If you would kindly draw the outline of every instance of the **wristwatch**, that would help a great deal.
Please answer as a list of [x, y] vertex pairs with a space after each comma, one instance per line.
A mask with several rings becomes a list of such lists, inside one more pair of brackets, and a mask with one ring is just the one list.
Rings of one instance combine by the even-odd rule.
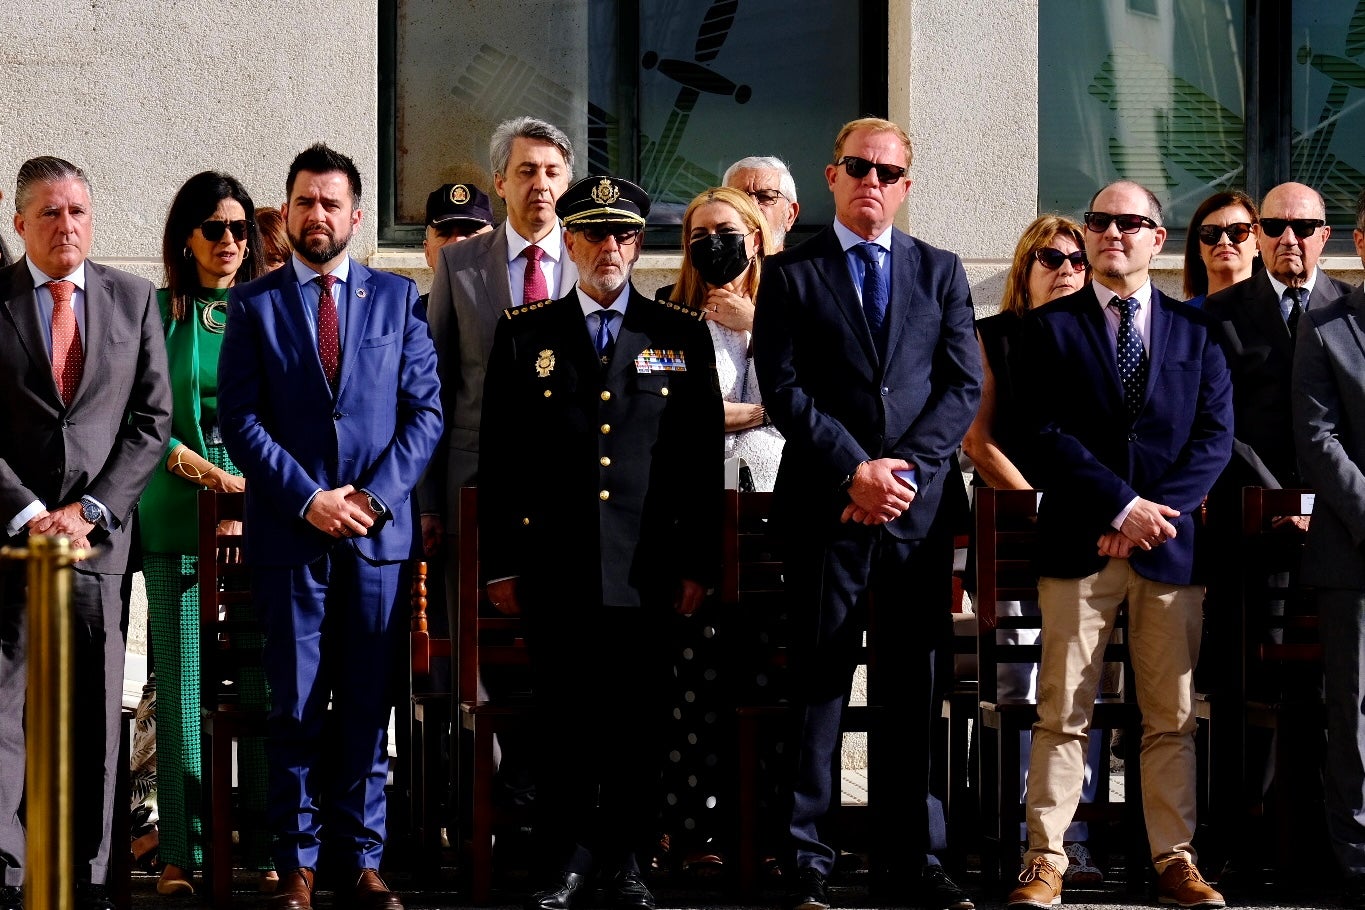
[[372, 513], [377, 516], [383, 515], [387, 511], [386, 508], [374, 495], [367, 491], [365, 491], [369, 507]]
[[82, 518], [88, 522], [101, 527], [104, 519], [103, 511], [96, 501], [88, 497], [83, 497], [80, 501]]
[[857, 470], [868, 462], [864, 461], [858, 464], [840, 483], [839, 488], [839, 492], [847, 492], [851, 487], [854, 482], [856, 476]]

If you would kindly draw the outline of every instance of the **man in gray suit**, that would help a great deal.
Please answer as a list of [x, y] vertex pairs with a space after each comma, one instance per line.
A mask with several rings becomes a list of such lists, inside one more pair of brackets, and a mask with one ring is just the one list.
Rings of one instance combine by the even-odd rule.
[[[1294, 438], [1304, 480], [1316, 490], [1316, 506], [1308, 532], [1299, 580], [1316, 591], [1324, 653], [1328, 723], [1327, 763], [1324, 785], [1329, 837], [1346, 879], [1343, 906], [1365, 909], [1365, 744], [1365, 575], [1365, 291], [1357, 287], [1348, 295], [1306, 312], [1297, 333], [1291, 388]], [[1355, 249], [1365, 263], [1365, 195], [1356, 202]]]
[[[506, 202], [507, 218], [494, 230], [442, 248], [428, 301], [428, 318], [438, 357], [445, 422], [444, 432], [418, 491], [424, 548], [429, 554], [444, 537], [444, 577], [451, 630], [456, 628], [458, 580], [458, 499], [461, 486], [474, 483], [477, 471], [484, 378], [497, 320], [504, 310], [540, 299], [559, 299], [574, 287], [579, 273], [565, 251], [555, 205], [571, 181], [574, 155], [569, 138], [559, 128], [535, 118], [521, 117], [501, 122], [489, 140], [495, 192]], [[452, 659], [452, 692], [458, 677], [458, 662]], [[503, 783], [510, 783], [510, 768], [502, 767]]]
[[[24, 162], [17, 177], [15, 229], [24, 243], [24, 257], [0, 271], [0, 437], [0, 516], [8, 543], [30, 534], [67, 535], [77, 546], [95, 546], [95, 553], [76, 567], [73, 581], [75, 702], [73, 706], [74, 846], [78, 905], [84, 910], [113, 908], [105, 889], [110, 860], [114, 787], [119, 775], [120, 710], [131, 579], [128, 570], [133, 509], [155, 466], [165, 455], [170, 429], [171, 395], [160, 319], [152, 285], [143, 279], [87, 261], [92, 223], [90, 186], [82, 170], [61, 158], [41, 157]], [[0, 606], [0, 870], [0, 910], [19, 910], [26, 855], [22, 802], [25, 774], [24, 708], [26, 688], [27, 601], [23, 580], [6, 576]]]

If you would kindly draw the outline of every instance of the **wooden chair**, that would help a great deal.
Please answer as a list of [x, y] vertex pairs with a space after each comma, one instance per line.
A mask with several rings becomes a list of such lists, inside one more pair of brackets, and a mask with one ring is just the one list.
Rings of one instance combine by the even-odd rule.
[[460, 548], [458, 628], [456, 632], [458, 669], [457, 692], [461, 731], [458, 802], [469, 807], [469, 844], [470, 900], [476, 907], [490, 902], [494, 868], [493, 844], [496, 829], [528, 821], [528, 809], [500, 804], [494, 800], [494, 737], [501, 733], [527, 726], [532, 708], [528, 697], [487, 698], [480, 690], [480, 674], [493, 666], [525, 666], [528, 662], [522, 617], [501, 615], [489, 605], [480, 579], [476, 488], [466, 486], [460, 490]]
[[[1036, 701], [998, 698], [997, 669], [1002, 664], [1040, 662], [1041, 645], [1005, 645], [997, 641], [996, 630], [1041, 628], [1038, 617], [1001, 616], [993, 629], [982, 622], [978, 630], [978, 674], [980, 690], [980, 818], [985, 826], [982, 868], [990, 880], [1011, 879], [1019, 867], [1020, 828], [1026, 810], [1019, 791], [1021, 739], [1037, 720]], [[1005, 491], [982, 487], [975, 492], [977, 597], [980, 605], [1007, 601], [1038, 601], [1037, 578], [1033, 565], [1037, 544], [1036, 521], [1038, 494], [1034, 491]], [[1149, 855], [1143, 818], [1137, 745], [1141, 740], [1140, 715], [1137, 708], [1131, 669], [1124, 644], [1112, 640], [1106, 649], [1106, 662], [1123, 662], [1125, 696], [1102, 692], [1096, 703], [1091, 726], [1103, 730], [1124, 729], [1135, 752], [1124, 763], [1125, 801], [1117, 806], [1107, 802], [1107, 760], [1100, 763], [1101, 776], [1095, 802], [1078, 806], [1076, 820], [1122, 824], [1129, 888], [1140, 888], [1145, 878]]]
[[233, 865], [232, 822], [233, 741], [242, 737], [265, 735], [266, 709], [243, 705], [239, 683], [245, 673], [260, 672], [263, 632], [251, 609], [247, 567], [243, 560], [231, 561], [223, 557], [230, 549], [241, 553], [242, 536], [219, 533], [219, 522], [243, 519], [244, 494], [201, 490], [198, 499], [198, 575], [200, 598], [200, 640], [201, 708], [206, 801], [204, 823], [209, 835], [204, 867], [213, 910], [227, 910], [232, 904]]
[[1315, 603], [1297, 586], [1297, 574], [1306, 534], [1292, 527], [1276, 526], [1283, 517], [1312, 514], [1312, 489], [1269, 489], [1248, 486], [1242, 490], [1242, 560], [1243, 656], [1242, 680], [1247, 726], [1273, 732], [1275, 774], [1269, 795], [1277, 822], [1274, 828], [1275, 865], [1287, 870], [1310, 855], [1327, 849], [1320, 790], [1315, 783], [1320, 777], [1326, 721], [1321, 685], [1323, 655]]
[[412, 865], [414, 875], [420, 879], [433, 879], [439, 871], [442, 845], [441, 829], [448, 820], [453, 828], [453, 807], [446, 805], [449, 781], [442, 753], [443, 736], [451, 732], [452, 694], [448, 675], [443, 680], [432, 675], [433, 660], [451, 659], [453, 638], [433, 635], [429, 630], [426, 574], [428, 564], [420, 562], [413, 578], [412, 613], [410, 619], [410, 702], [411, 746], [409, 752], [409, 808], [417, 860]]

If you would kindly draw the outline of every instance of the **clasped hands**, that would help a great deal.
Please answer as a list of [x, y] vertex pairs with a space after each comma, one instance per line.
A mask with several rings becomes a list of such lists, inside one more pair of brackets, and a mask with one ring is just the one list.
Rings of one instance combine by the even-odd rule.
[[377, 517], [369, 508], [368, 497], [362, 492], [355, 489], [353, 485], [348, 484], [338, 488], [319, 492], [312, 500], [305, 515], [305, 519], [316, 528], [332, 537], [343, 537], [366, 536], [368, 529], [373, 526]]
[[1116, 558], [1128, 558], [1134, 549], [1150, 550], [1177, 536], [1176, 528], [1166, 519], [1179, 518], [1180, 512], [1167, 506], [1144, 499], [1139, 498], [1121, 525], [1120, 529], [1108, 531], [1101, 535], [1097, 542], [1099, 555]]
[[900, 516], [914, 500], [917, 493], [905, 482], [892, 472], [913, 470], [915, 466], [901, 459], [883, 458], [867, 461], [859, 465], [852, 477], [852, 482], [847, 491], [850, 501], [841, 514], [841, 522], [853, 522], [869, 526], [886, 524]]
[[73, 548], [90, 551], [91, 547], [88, 536], [95, 527], [93, 523], [86, 521], [82, 515], [80, 502], [73, 502], [51, 511], [43, 510], [29, 520], [25, 526], [31, 534], [68, 537]]

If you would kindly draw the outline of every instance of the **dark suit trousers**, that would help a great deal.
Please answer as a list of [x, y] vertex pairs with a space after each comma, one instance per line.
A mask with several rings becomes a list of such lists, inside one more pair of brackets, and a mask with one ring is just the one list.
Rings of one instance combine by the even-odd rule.
[[666, 646], [668, 606], [608, 607], [575, 601], [566, 585], [554, 594], [523, 583], [522, 608], [526, 612], [535, 704], [536, 845], [538, 874], [636, 871], [640, 856], [656, 846], [663, 760], [662, 732], [668, 711], [669, 653]]
[[1316, 592], [1324, 647], [1328, 741], [1324, 792], [1329, 837], [1343, 872], [1349, 877], [1365, 876], [1365, 707], [1365, 621], [1365, 592], [1339, 589], [1320, 589]]
[[942, 803], [929, 789], [933, 729], [941, 708], [940, 678], [945, 658], [950, 660], [952, 537], [936, 532], [922, 541], [901, 541], [882, 529], [841, 523], [826, 541], [798, 539], [788, 542], [784, 571], [792, 624], [791, 675], [798, 727], [788, 741], [797, 744], [790, 761], [789, 866], [831, 874], [838, 851], [821, 837], [820, 823], [834, 806], [839, 765], [841, 715], [848, 702], [864, 630], [868, 630], [869, 664], [868, 703], [880, 707], [881, 724], [869, 733], [869, 801], [874, 823], [872, 873], [880, 874], [898, 863], [912, 862], [914, 873], [947, 843]]
[[324, 838], [329, 856], [352, 870], [379, 869], [385, 836], [385, 786], [388, 770], [386, 731], [394, 696], [392, 681], [401, 646], [405, 614], [399, 610], [401, 563], [370, 564], [344, 542], [334, 545], [328, 555], [303, 567], [255, 567], [252, 571], [252, 591], [267, 633], [263, 661], [272, 701], [266, 744], [269, 779], [269, 822], [277, 837], [273, 856], [277, 869], [317, 868]]
[[[76, 879], [105, 884], [110, 860], [114, 787], [120, 773], [119, 758], [122, 688], [131, 575], [99, 575], [73, 571], [73, 610], [74, 614], [72, 735], [75, 816], [73, 824]], [[27, 686], [27, 612], [23, 569], [10, 569], [5, 575], [3, 601], [0, 605], [0, 864], [4, 869], [4, 885], [22, 885], [26, 855], [24, 817], [21, 807], [25, 781], [24, 711]]]

